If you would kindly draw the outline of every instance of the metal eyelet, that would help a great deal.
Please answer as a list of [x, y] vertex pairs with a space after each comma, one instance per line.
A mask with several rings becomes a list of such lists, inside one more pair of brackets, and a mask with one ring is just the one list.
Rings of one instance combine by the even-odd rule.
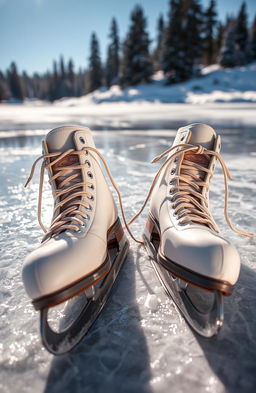
[[88, 177], [93, 178], [93, 174], [91, 172], [87, 172]]
[[81, 136], [80, 135], [79, 139], [81, 143], [85, 144], [85, 139]]

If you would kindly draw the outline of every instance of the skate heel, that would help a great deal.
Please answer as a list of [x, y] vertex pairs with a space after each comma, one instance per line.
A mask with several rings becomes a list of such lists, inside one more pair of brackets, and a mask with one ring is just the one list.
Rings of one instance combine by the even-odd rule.
[[127, 238], [125, 234], [120, 220], [119, 217], [118, 217], [114, 224], [109, 228], [107, 236], [107, 244], [108, 250], [116, 249], [116, 250], [120, 251], [125, 245], [127, 242], [129, 245]]
[[156, 260], [157, 259], [157, 255], [160, 242], [160, 239], [158, 226], [156, 222], [153, 217], [149, 214], [145, 227], [143, 235], [143, 238], [145, 246], [151, 258]]

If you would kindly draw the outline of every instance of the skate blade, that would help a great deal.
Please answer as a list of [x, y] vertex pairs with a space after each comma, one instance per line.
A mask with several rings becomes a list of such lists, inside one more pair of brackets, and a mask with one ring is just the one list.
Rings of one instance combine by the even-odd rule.
[[122, 237], [117, 243], [115, 248], [113, 240], [108, 251], [108, 255], [111, 262], [111, 267], [107, 275], [80, 295], [73, 298], [55, 307], [50, 308], [46, 307], [40, 310], [40, 327], [42, 343], [49, 352], [55, 355], [60, 355], [70, 351], [78, 344], [94, 323], [104, 306], [109, 296], [116, 279], [129, 250], [129, 243], [124, 233]]
[[143, 236], [144, 243], [154, 270], [161, 284], [164, 288], [168, 296], [170, 296], [178, 308], [181, 313], [192, 329], [200, 335], [209, 338], [217, 334], [224, 322], [224, 315], [223, 296], [221, 292], [217, 291], [208, 291], [191, 284], [175, 276], [157, 262], [158, 247], [159, 243], [150, 241], [146, 232]]
[[162, 267], [155, 261], [151, 260], [153, 266], [159, 280], [163, 286], [168, 296], [170, 296], [180, 311], [181, 313], [192, 329], [202, 336], [208, 338], [212, 337], [218, 333], [224, 321], [223, 295], [219, 292], [211, 292], [197, 287], [171, 275], [166, 269]]

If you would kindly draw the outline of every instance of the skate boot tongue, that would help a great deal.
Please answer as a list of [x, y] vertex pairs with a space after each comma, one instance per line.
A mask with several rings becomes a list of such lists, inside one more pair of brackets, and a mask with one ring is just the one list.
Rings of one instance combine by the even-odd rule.
[[[83, 187], [76, 184], [85, 182], [84, 181], [81, 169], [75, 167], [81, 164], [80, 159], [80, 155], [69, 153], [71, 154], [66, 155], [55, 163], [57, 164], [52, 165], [52, 171], [53, 175], [57, 175], [55, 182], [57, 192], [61, 192], [71, 187], [74, 189], [59, 196], [59, 200], [60, 202], [66, 199], [74, 193], [78, 193], [83, 191]], [[75, 139], [76, 132], [83, 133], [85, 140], [85, 146], [90, 146], [94, 147], [90, 130], [84, 127], [68, 126], [64, 126], [52, 130], [46, 137], [46, 144], [48, 152], [51, 153], [59, 152], [64, 153], [71, 149], [78, 151], [77, 145]], [[80, 195], [64, 204], [56, 212], [55, 216], [61, 213], [77, 202], [81, 200], [82, 196]], [[51, 162], [55, 162], [55, 158], [51, 158]]]
[[[213, 150], [216, 137], [216, 133], [213, 128], [205, 124], [192, 124], [189, 128], [190, 133], [187, 143], [191, 144], [200, 145], [204, 147], [209, 150]], [[204, 154], [196, 154], [192, 152], [187, 152], [184, 157], [185, 159], [199, 164], [205, 167], [207, 167], [209, 163], [209, 158]]]
[[[194, 216], [197, 215], [198, 208], [195, 203], [203, 204], [203, 200], [199, 196], [203, 190], [201, 184], [204, 184], [207, 173], [203, 168], [209, 168], [212, 156], [205, 154], [198, 154], [191, 151], [185, 152], [181, 165], [179, 185], [180, 189], [187, 193], [187, 198], [190, 199], [191, 208], [191, 212]], [[194, 124], [189, 127], [189, 135], [186, 142], [191, 145], [198, 145], [202, 146], [208, 150], [214, 150], [215, 141], [217, 136], [214, 130], [209, 126], [202, 124]], [[208, 226], [208, 223], [202, 223], [200, 224]], [[199, 215], [201, 214], [199, 210]]]
[[[187, 143], [194, 145], [200, 145], [204, 147], [209, 150], [213, 150], [216, 137], [216, 133], [213, 128], [205, 124], [192, 124], [189, 128], [190, 134]], [[204, 154], [198, 154], [191, 152], [186, 152], [184, 155], [184, 159], [195, 163], [207, 168], [209, 164], [210, 157]], [[195, 169], [194, 170], [190, 169], [189, 172], [195, 174], [198, 174], [201, 179], [203, 179], [206, 173]], [[180, 172], [187, 175], [188, 171], [185, 169]]]
[[[64, 152], [70, 149], [76, 149], [74, 142], [74, 132], [78, 130], [76, 127], [66, 126], [68, 127], [61, 127], [54, 129], [48, 134], [46, 138], [46, 142], [48, 149], [49, 153], [60, 152]], [[52, 169], [54, 174], [56, 174], [57, 169], [68, 166], [75, 165], [79, 164], [79, 159], [77, 155], [70, 154], [62, 158], [57, 164], [53, 165]], [[66, 184], [66, 188], [72, 185], [81, 181], [80, 175], [72, 181]], [[60, 176], [56, 181], [57, 186], [64, 180], [65, 176]], [[78, 170], [69, 171], [69, 175], [75, 174]]]
[[[54, 129], [48, 134], [46, 138], [46, 142], [49, 152], [49, 153], [60, 152], [64, 152], [70, 149], [76, 149], [73, 138], [74, 132], [78, 129], [74, 127], [60, 127], [55, 129]], [[56, 173], [56, 168], [59, 168], [71, 165], [79, 164], [79, 159], [77, 155], [69, 155], [62, 158], [57, 164], [52, 167], [54, 173]], [[57, 183], [64, 179], [59, 178]]]

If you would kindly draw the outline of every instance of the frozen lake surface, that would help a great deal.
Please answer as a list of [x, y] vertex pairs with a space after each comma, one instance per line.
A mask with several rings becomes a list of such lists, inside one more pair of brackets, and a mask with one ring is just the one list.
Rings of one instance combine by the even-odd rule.
[[[165, 294], [153, 272], [144, 249], [131, 241], [131, 249], [109, 302], [89, 333], [71, 353], [55, 358], [42, 348], [39, 337], [38, 317], [24, 291], [20, 273], [24, 257], [35, 247], [42, 235], [37, 223], [36, 212], [38, 184], [36, 175], [29, 189], [25, 190], [23, 185], [35, 158], [41, 154], [41, 137], [46, 131], [42, 122], [35, 136], [6, 137], [0, 139], [0, 218], [1, 222], [0, 303], [0, 391], [4, 393], [55, 393], [98, 392], [121, 393], [218, 392], [256, 392], [256, 285], [255, 240], [241, 237], [228, 230], [223, 217], [223, 203], [224, 189], [222, 173], [218, 167], [211, 189], [211, 203], [213, 214], [222, 231], [237, 247], [241, 256], [242, 266], [240, 278], [232, 296], [225, 299], [225, 324], [217, 338], [204, 339], [193, 333]], [[150, 164], [151, 159], [171, 145], [175, 134], [174, 130], [155, 131], [95, 131], [95, 144], [104, 155], [122, 192], [127, 217], [131, 217], [141, 205], [158, 166]], [[229, 211], [232, 222], [241, 228], [255, 233], [256, 212], [255, 207], [256, 172], [256, 133], [246, 127], [241, 131], [234, 128], [222, 131], [222, 153], [234, 179], [230, 184], [230, 196]], [[146, 211], [132, 227], [136, 236], [141, 237], [146, 217]], [[50, 217], [50, 192], [48, 188], [45, 194], [44, 209], [45, 221]], [[13, 129], [19, 130], [17, 124]]]

